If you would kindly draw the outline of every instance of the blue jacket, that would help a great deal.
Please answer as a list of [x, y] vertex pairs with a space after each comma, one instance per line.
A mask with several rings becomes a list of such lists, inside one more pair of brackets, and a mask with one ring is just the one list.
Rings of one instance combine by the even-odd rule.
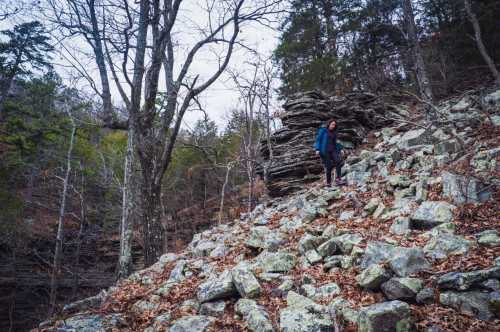
[[[318, 131], [315, 144], [314, 145], [315, 150], [320, 152], [322, 156], [326, 155], [327, 151], [328, 135], [328, 129], [325, 127], [320, 127]], [[338, 154], [343, 148], [342, 144], [341, 144], [337, 142], [336, 145], [336, 150]]]

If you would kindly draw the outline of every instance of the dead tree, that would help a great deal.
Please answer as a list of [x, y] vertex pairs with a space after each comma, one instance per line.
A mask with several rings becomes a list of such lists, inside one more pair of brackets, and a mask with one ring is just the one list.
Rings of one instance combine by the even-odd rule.
[[[164, 232], [160, 219], [160, 195], [163, 176], [171, 161], [174, 145], [177, 138], [184, 115], [196, 98], [216, 81], [225, 70], [237, 45], [242, 23], [252, 21], [265, 22], [265, 16], [275, 12], [279, 1], [260, 0], [250, 4], [245, 0], [236, 0], [225, 2], [211, 1], [206, 8], [207, 18], [206, 26], [198, 28], [200, 39], [190, 48], [185, 57], [179, 57], [175, 50], [177, 42], [173, 28], [182, 23], [177, 19], [182, 0], [156, 1], [143, 0], [138, 2], [138, 8], [130, 9], [128, 1], [124, 1], [122, 7], [128, 20], [120, 30], [124, 39], [122, 44], [110, 43], [110, 53], [122, 55], [122, 74], [130, 89], [128, 103], [129, 127], [134, 133], [135, 148], [141, 168], [141, 182], [140, 205], [145, 264], [151, 266], [164, 251]], [[202, 49], [224, 46], [217, 58], [219, 64], [204, 81], [200, 74], [191, 73], [193, 62]], [[163, 74], [165, 83], [161, 91], [165, 98], [161, 105], [157, 104], [160, 89], [159, 80], [160, 74]], [[130, 58], [133, 58], [132, 69], [128, 67]], [[125, 87], [120, 87], [119, 91], [126, 91]], [[120, 68], [112, 64], [111, 68]], [[139, 14], [135, 19], [134, 13]], [[146, 69], [146, 60], [149, 65]], [[175, 68], [180, 68], [177, 73]]]
[[491, 72], [497, 86], [500, 86], [500, 74], [493, 60], [490, 56], [483, 42], [482, 37], [481, 30], [478, 19], [472, 9], [471, 5], [470, 0], [464, 0], [464, 4], [468, 18], [472, 25], [474, 30], [474, 38], [478, 49], [481, 55], [486, 63], [488, 67]]
[[55, 310], [58, 284], [58, 278], [61, 268], [62, 251], [64, 235], [64, 221], [67, 197], [71, 171], [71, 162], [76, 130], [76, 124], [68, 108], [67, 112], [71, 123], [71, 130], [69, 144], [67, 152], [65, 176], [63, 182], [63, 189], [61, 195], [61, 201], [60, 205], [55, 250], [53, 261], [53, 268], [51, 277], [51, 281], [49, 305], [49, 316], [52, 316]]
[[420, 93], [423, 99], [431, 103], [433, 102], [433, 96], [431, 84], [425, 65], [421, 47], [418, 40], [417, 31], [415, 23], [414, 14], [411, 0], [404, 0], [402, 3], [403, 10], [407, 31], [407, 37], [410, 47], [412, 50], [414, 59], [416, 76]]

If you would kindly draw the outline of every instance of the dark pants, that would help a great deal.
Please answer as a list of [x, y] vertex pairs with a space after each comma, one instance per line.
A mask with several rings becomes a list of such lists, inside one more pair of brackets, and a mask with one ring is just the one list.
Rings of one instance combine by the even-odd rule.
[[332, 152], [330, 153], [329, 153], [325, 156], [321, 156], [322, 162], [323, 162], [326, 174], [326, 178], [327, 184], [331, 184], [332, 180], [332, 171], [335, 166], [336, 172], [336, 178], [339, 179], [341, 178], [341, 174], [342, 162], [340, 155], [340, 153]]

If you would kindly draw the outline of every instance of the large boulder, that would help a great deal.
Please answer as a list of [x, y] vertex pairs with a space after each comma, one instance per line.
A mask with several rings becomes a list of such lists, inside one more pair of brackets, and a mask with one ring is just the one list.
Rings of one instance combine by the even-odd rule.
[[248, 247], [252, 248], [261, 249], [268, 249], [273, 250], [279, 247], [284, 241], [284, 235], [279, 232], [271, 231], [268, 227], [264, 226], [256, 226], [251, 229], [250, 234], [248, 239], [245, 243]]
[[395, 274], [401, 277], [405, 277], [415, 273], [429, 269], [430, 265], [426, 258], [422, 249], [416, 247], [412, 248], [399, 247], [381, 242], [369, 242], [366, 248], [360, 264], [361, 268], [366, 268], [373, 264], [378, 264], [388, 262], [391, 269]]
[[447, 223], [453, 221], [453, 214], [455, 206], [443, 201], [424, 201], [418, 208], [410, 217], [412, 221], [412, 226], [418, 228], [422, 228], [435, 226], [442, 223]]
[[381, 288], [386, 297], [390, 300], [394, 300], [411, 301], [415, 299], [417, 295], [423, 287], [423, 281], [418, 278], [392, 278], [381, 285]]
[[442, 290], [454, 290], [463, 291], [468, 290], [473, 287], [479, 286], [482, 282], [491, 279], [500, 279], [500, 266], [495, 266], [488, 269], [472, 271], [468, 272], [450, 272], [443, 275], [438, 279], [437, 283], [438, 287]]
[[452, 199], [455, 204], [461, 204], [469, 202], [476, 203], [487, 201], [491, 196], [491, 192], [488, 188], [488, 186], [484, 184], [479, 180], [473, 177], [467, 177], [451, 173], [452, 172], [444, 171], [441, 175], [442, 179], [443, 195]]
[[272, 252], [264, 251], [256, 257], [257, 266], [264, 272], [287, 272], [294, 268], [297, 263], [297, 257], [293, 254], [284, 251]]
[[483, 320], [487, 320], [491, 319], [495, 316], [491, 311], [489, 305], [489, 294], [484, 292], [474, 291], [460, 292], [448, 291], [440, 293], [440, 302], [442, 305], [450, 307], [460, 312], [476, 316], [478, 318]]
[[247, 324], [248, 330], [251, 332], [274, 332], [273, 326], [266, 311], [253, 300], [245, 299], [239, 299], [235, 306], [236, 313], [242, 316], [245, 320]]
[[237, 294], [237, 291], [233, 283], [231, 271], [226, 270], [217, 277], [214, 277], [201, 284], [198, 289], [197, 296], [199, 302], [202, 303], [220, 299], [224, 299], [232, 296]]
[[352, 251], [353, 247], [357, 245], [363, 241], [363, 239], [361, 235], [357, 234], [352, 234], [348, 233], [333, 238], [333, 240], [342, 253], [347, 254], [348, 254]]
[[358, 332], [383, 332], [385, 331], [408, 332], [412, 331], [411, 312], [410, 307], [406, 302], [394, 301], [379, 303], [361, 309], [359, 313], [358, 326]]
[[231, 271], [232, 276], [232, 280], [239, 294], [243, 297], [253, 298], [259, 296], [261, 291], [261, 287], [257, 279], [253, 273], [250, 269], [236, 267]]
[[450, 255], [464, 254], [468, 252], [473, 243], [471, 241], [467, 240], [461, 236], [445, 232], [442, 232], [431, 238], [425, 246], [424, 251], [426, 255], [435, 259], [441, 259], [445, 258]]
[[280, 330], [284, 332], [330, 332], [333, 327], [333, 323], [328, 313], [328, 309], [324, 306], [318, 304], [311, 300], [292, 291], [289, 291], [287, 297], [287, 307], [280, 311]]
[[375, 264], [370, 266], [359, 274], [356, 279], [358, 284], [362, 287], [368, 289], [373, 290], [377, 290], [381, 284], [388, 280], [391, 276], [389, 272], [382, 266], [377, 264]]

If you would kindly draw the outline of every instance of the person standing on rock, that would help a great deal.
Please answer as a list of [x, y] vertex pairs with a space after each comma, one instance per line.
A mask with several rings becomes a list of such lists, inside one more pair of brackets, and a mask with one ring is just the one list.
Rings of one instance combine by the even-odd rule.
[[345, 185], [345, 181], [341, 180], [341, 168], [343, 163], [342, 154], [343, 146], [337, 142], [337, 125], [335, 120], [329, 120], [325, 127], [321, 127], [318, 131], [314, 147], [316, 151], [316, 155], [320, 156], [325, 168], [326, 176], [327, 186], [331, 186], [332, 182], [332, 171], [335, 166], [336, 178], [335, 183], [338, 185]]

